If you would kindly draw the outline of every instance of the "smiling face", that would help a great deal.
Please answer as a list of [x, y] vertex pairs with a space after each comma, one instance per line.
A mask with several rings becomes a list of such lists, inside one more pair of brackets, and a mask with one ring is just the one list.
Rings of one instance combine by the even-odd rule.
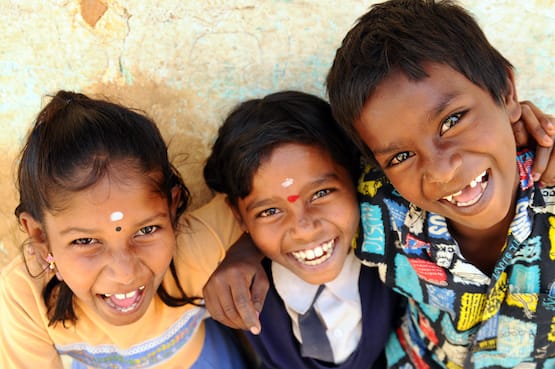
[[412, 81], [399, 71], [393, 72], [380, 83], [367, 101], [355, 128], [363, 141], [370, 149], [392, 183], [402, 196], [423, 209], [445, 216], [457, 231], [470, 233], [475, 230], [493, 230], [502, 224], [507, 225], [507, 219], [512, 218], [514, 197], [518, 184], [518, 174], [515, 159], [516, 148], [511, 126], [520, 116], [520, 109], [512, 81], [503, 105], [496, 103], [489, 93], [446, 65], [429, 64], [424, 67], [429, 76], [419, 81]]
[[328, 153], [318, 147], [291, 143], [276, 147], [254, 174], [251, 193], [246, 197], [238, 201], [238, 212], [244, 228], [248, 231], [262, 253], [274, 261], [283, 265], [308, 283], [319, 284], [333, 280], [341, 271], [359, 222], [359, 210], [354, 185], [347, 171], [332, 160]]
[[60, 276], [74, 293], [75, 297], [109, 323], [115, 325], [125, 325], [136, 321], [144, 314], [155, 294], [171, 261], [176, 243], [167, 200], [155, 191], [151, 178], [144, 174], [129, 169], [117, 168], [117, 176], [105, 176], [92, 187], [70, 195], [64, 201], [62, 210], [53, 214], [47, 212], [44, 221], [47, 239]]

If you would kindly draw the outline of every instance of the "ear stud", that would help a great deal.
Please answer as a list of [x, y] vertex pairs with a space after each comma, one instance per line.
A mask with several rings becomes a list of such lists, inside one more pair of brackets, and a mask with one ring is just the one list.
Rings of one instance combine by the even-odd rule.
[[55, 268], [55, 263], [53, 255], [49, 253], [46, 258], [46, 262], [50, 265], [48, 266], [50, 270], [54, 270]]

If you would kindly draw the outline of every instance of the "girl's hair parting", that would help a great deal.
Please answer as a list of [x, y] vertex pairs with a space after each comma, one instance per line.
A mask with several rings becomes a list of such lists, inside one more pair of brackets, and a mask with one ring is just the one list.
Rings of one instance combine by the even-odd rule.
[[231, 204], [237, 206], [238, 199], [246, 197], [252, 191], [252, 178], [263, 161], [268, 158], [277, 146], [288, 143], [294, 143], [318, 146], [329, 153], [332, 159], [346, 169], [354, 180], [359, 174], [360, 166], [359, 153], [333, 118], [329, 104], [324, 100], [314, 95], [296, 91], [283, 91], [267, 95], [261, 99], [248, 100], [236, 106], [224, 121], [218, 132], [218, 135], [204, 169], [204, 177], [207, 184], [214, 191], [226, 194]]
[[[172, 224], [176, 227], [179, 218], [188, 206], [190, 195], [178, 171], [169, 161], [167, 147], [156, 124], [143, 114], [106, 100], [89, 98], [83, 94], [63, 90], [56, 93], [38, 115], [22, 150], [18, 171], [17, 185], [19, 193], [19, 203], [14, 212], [18, 218], [24, 211], [43, 225], [46, 212], [54, 213], [63, 210], [64, 200], [68, 195], [88, 188], [106, 176], [113, 175], [113, 164], [123, 163], [149, 177], [157, 191], [167, 199], [168, 207], [173, 203], [172, 190], [177, 187], [182, 191]], [[65, 283], [53, 277], [42, 292], [51, 325], [68, 320], [73, 322], [77, 320], [73, 306], [73, 293]], [[176, 306], [192, 303], [195, 299], [187, 297], [179, 283], [173, 259], [169, 268], [182, 295], [178, 298], [169, 295], [162, 285], [158, 288], [158, 295], [167, 305]]]

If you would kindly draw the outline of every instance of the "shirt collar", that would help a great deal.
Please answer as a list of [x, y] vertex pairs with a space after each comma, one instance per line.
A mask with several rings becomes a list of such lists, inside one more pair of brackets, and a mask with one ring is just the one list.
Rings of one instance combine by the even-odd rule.
[[[289, 270], [278, 263], [272, 262], [271, 266], [274, 284], [278, 293], [283, 300], [286, 306], [292, 309], [299, 314], [303, 314], [307, 311], [315, 296], [318, 286], [308, 283]], [[350, 251], [346, 258], [342, 269], [338, 276], [330, 282], [326, 283], [326, 287], [341, 300], [353, 300], [358, 298], [358, 280], [361, 264], [360, 260]]]

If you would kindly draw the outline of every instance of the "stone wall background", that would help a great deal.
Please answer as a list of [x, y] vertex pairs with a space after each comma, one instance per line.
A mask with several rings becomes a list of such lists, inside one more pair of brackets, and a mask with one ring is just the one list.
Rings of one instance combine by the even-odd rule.
[[[324, 96], [323, 82], [336, 49], [347, 31], [372, 2], [353, 0], [177, 0], [0, 0], [0, 146], [0, 155], [5, 158], [0, 164], [0, 205], [0, 266], [16, 254], [23, 237], [13, 214], [17, 199], [14, 187], [14, 172], [17, 156], [30, 124], [46, 100], [45, 96], [63, 88], [106, 97], [145, 111], [157, 121], [170, 145], [170, 150], [193, 193], [195, 207], [212, 197], [202, 182], [202, 166], [221, 120], [238, 101], [283, 89], [299, 89]], [[462, 0], [462, 4], [473, 12], [491, 41], [516, 67], [520, 99], [531, 99], [547, 112], [555, 113], [555, 0], [504, 1]]]

